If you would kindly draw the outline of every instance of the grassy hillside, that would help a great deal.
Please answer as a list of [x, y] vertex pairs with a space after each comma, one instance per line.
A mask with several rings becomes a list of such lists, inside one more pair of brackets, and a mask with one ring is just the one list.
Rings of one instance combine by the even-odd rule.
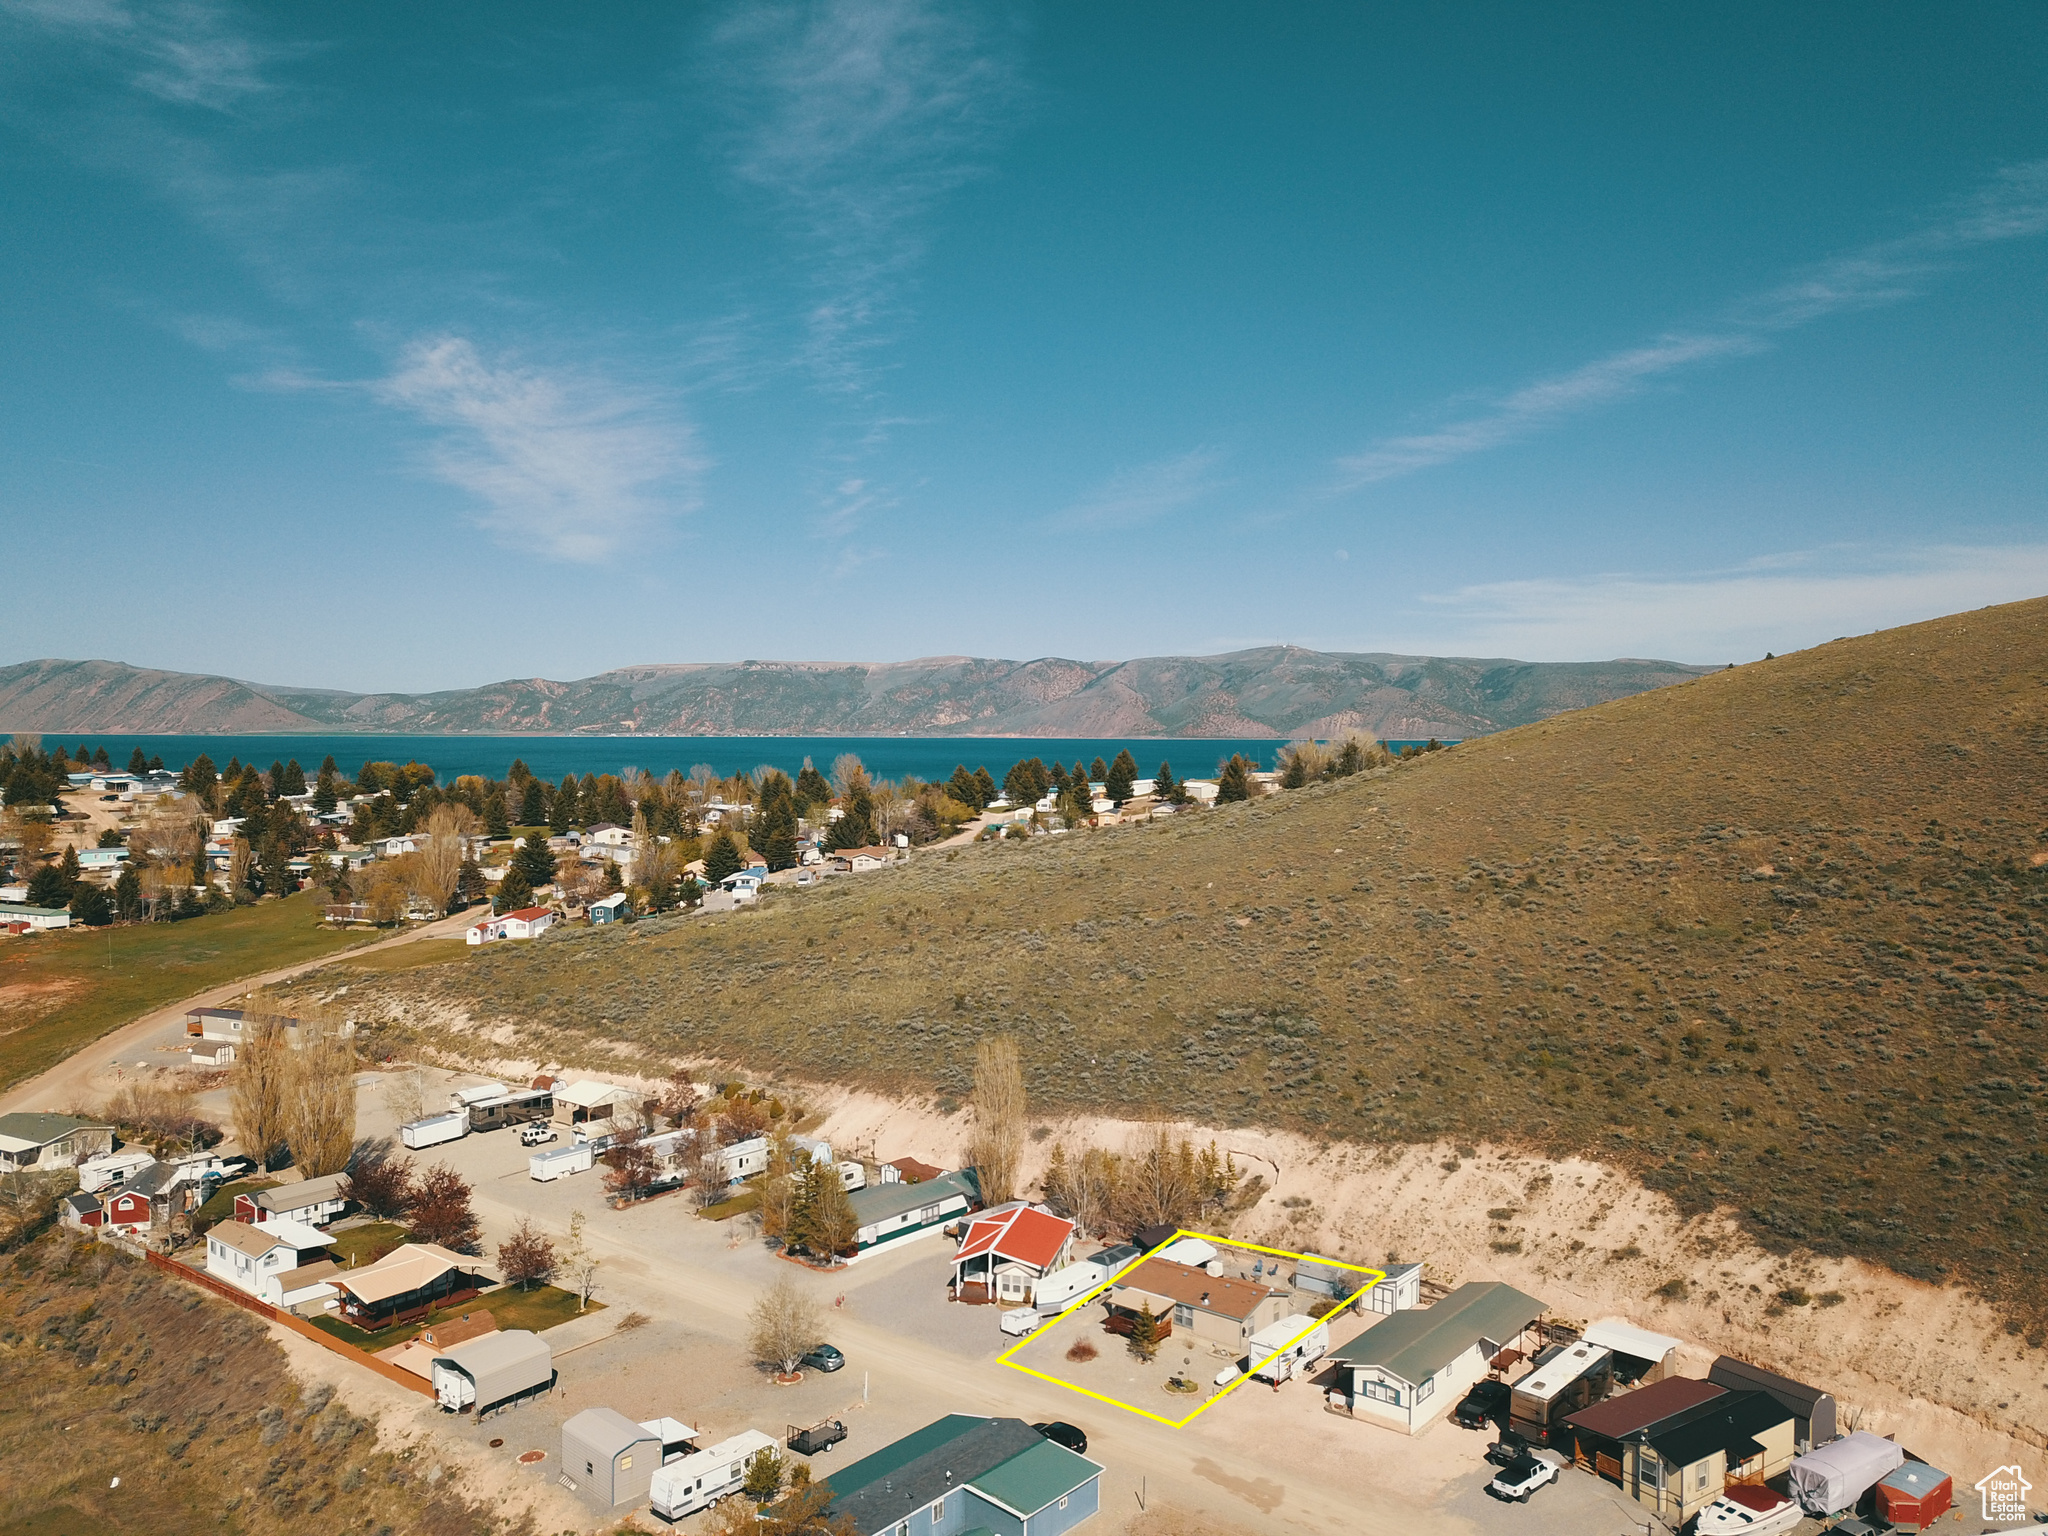
[[354, 1531], [464, 1536], [503, 1529], [503, 1523], [452, 1493], [425, 1461], [378, 1450], [375, 1426], [332, 1402], [325, 1387], [302, 1395], [260, 1321], [102, 1246], [76, 1246], [54, 1232], [8, 1257], [0, 1269], [0, 1373], [14, 1388], [0, 1397], [0, 1432], [9, 1448], [7, 1476], [0, 1478], [0, 1536], [65, 1536], [86, 1531], [167, 1536]]
[[927, 855], [908, 871], [844, 880], [729, 918], [582, 931], [376, 982], [394, 1004], [438, 1000], [516, 1027], [541, 1058], [564, 1055], [578, 1035], [789, 1067], [886, 1088], [962, 1093], [978, 1035], [1019, 1033], [1040, 1104], [1157, 1109], [1223, 1123], [1271, 1123], [1354, 1140], [1499, 1139], [1616, 1159], [1688, 1206], [1733, 1205], [1767, 1241], [1869, 1255], [1914, 1275], [1967, 1277], [2038, 1332], [2048, 1312], [2041, 1195], [2048, 1168], [2040, 1115], [2048, 903], [2048, 602], [2039, 600], [1833, 644], [1500, 734], [1381, 774], [1153, 826]]
[[109, 1031], [205, 988], [360, 945], [363, 937], [321, 924], [318, 892], [178, 922], [91, 929], [79, 927], [8, 942], [0, 954], [0, 1087], [7, 1087], [42, 1072]]

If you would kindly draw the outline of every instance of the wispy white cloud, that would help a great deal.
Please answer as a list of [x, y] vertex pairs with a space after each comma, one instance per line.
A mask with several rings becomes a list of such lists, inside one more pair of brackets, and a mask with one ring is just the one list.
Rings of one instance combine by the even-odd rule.
[[1497, 655], [1533, 660], [1575, 660], [1624, 654], [1713, 663], [1802, 648], [1829, 639], [2048, 594], [2048, 543], [1993, 546], [1942, 545], [1887, 552], [1837, 548], [1782, 553], [1729, 569], [1666, 575], [1620, 572], [1478, 584], [1424, 597], [1404, 649], [1440, 654]]
[[1192, 505], [1217, 488], [1213, 472], [1223, 456], [1217, 449], [1205, 447], [1118, 473], [1047, 520], [1049, 527], [1064, 529], [1112, 530], [1140, 526]]
[[1976, 247], [2048, 233], [2048, 159], [2009, 167], [1924, 229], [1832, 258], [1780, 285], [1735, 303], [1719, 320], [1602, 356], [1569, 371], [1520, 387], [1485, 409], [1424, 432], [1387, 437], [1337, 461], [1339, 491], [1386, 481], [1517, 442], [1573, 416], [1635, 394], [1655, 380], [1722, 359], [1765, 350], [1775, 336], [1842, 311], [1880, 307], [1915, 297], [1934, 274]]
[[700, 479], [708, 466], [691, 423], [647, 393], [592, 374], [483, 358], [471, 342], [455, 335], [419, 339], [405, 350], [390, 375], [368, 386], [374, 397], [439, 431], [424, 461], [431, 474], [473, 495], [480, 504], [478, 520], [510, 543], [578, 562], [598, 562], [617, 554], [629, 540], [698, 506]]
[[900, 309], [900, 287], [925, 250], [929, 217], [940, 198], [982, 170], [982, 158], [1019, 97], [1019, 84], [1001, 33], [987, 23], [986, 13], [933, 0], [814, 0], [810, 3], [744, 6], [716, 33], [717, 77], [736, 123], [729, 145], [733, 172], [776, 198], [806, 249], [815, 297], [808, 308], [803, 360], [823, 386], [855, 392], [872, 383], [871, 355]]
[[248, 99], [274, 91], [263, 70], [274, 54], [232, 24], [225, 7], [202, 0], [174, 0], [153, 4], [114, 0], [0, 0], [0, 13], [56, 36], [66, 36], [118, 60], [132, 85], [164, 102], [230, 113]]

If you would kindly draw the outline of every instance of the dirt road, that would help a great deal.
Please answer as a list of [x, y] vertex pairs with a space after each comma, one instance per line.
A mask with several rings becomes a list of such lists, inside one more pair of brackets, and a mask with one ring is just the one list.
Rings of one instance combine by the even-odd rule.
[[106, 1091], [101, 1077], [114, 1058], [135, 1056], [151, 1037], [177, 1023], [194, 1007], [215, 1006], [253, 989], [287, 980], [333, 962], [428, 939], [455, 936], [477, 919], [472, 911], [453, 915], [357, 948], [250, 976], [208, 989], [145, 1015], [97, 1039], [46, 1072], [0, 1093], [0, 1111], [66, 1111], [73, 1105], [91, 1102]]

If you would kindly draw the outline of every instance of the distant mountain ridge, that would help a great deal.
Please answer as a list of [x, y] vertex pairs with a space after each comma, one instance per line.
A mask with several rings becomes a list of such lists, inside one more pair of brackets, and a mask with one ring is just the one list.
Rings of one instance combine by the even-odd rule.
[[1688, 680], [1715, 669], [1657, 660], [1557, 663], [1324, 652], [1274, 645], [1209, 657], [1158, 657], [1119, 662], [938, 657], [882, 664], [755, 661], [626, 667], [571, 681], [521, 679], [424, 694], [362, 694], [133, 667], [121, 662], [42, 659], [0, 668], [0, 730], [204, 734], [363, 732], [403, 734], [888, 735], [1107, 737], [1335, 736], [1354, 728], [1387, 740], [1474, 736]]

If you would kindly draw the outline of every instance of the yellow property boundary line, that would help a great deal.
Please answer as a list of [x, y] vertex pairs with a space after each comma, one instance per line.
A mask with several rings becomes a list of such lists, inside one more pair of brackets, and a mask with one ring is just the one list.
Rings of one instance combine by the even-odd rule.
[[[1103, 1403], [1114, 1406], [1170, 1427], [1184, 1427], [1237, 1389], [1263, 1368], [1346, 1308], [1386, 1276], [1384, 1271], [1312, 1255], [1308, 1255], [1181, 1229], [1098, 1284], [999, 1356], [997, 1363]], [[1228, 1386], [1214, 1392], [1189, 1414], [1176, 1420], [1077, 1385], [1062, 1378], [1015, 1362], [1011, 1357], [1051, 1330], [1147, 1260], [1184, 1238], [1197, 1238], [1209, 1243], [1298, 1261], [1305, 1260], [1370, 1276], [1371, 1280], [1342, 1305], [1255, 1363]]]

